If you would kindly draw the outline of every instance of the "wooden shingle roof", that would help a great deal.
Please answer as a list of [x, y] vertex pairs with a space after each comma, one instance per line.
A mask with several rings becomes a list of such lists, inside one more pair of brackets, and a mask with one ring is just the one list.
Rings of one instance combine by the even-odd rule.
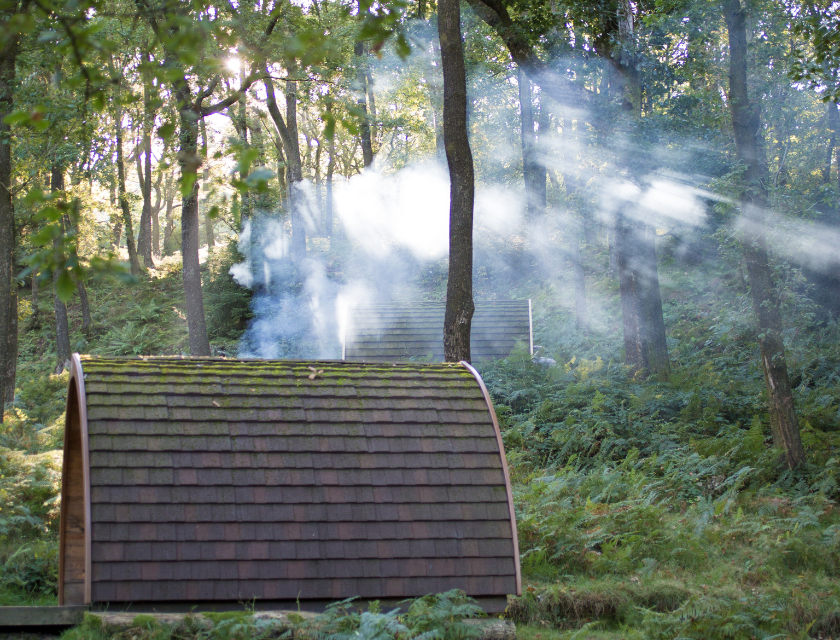
[[[419, 358], [428, 358], [432, 361], [443, 361], [443, 331], [445, 304], [436, 302], [390, 303], [359, 306], [350, 310], [345, 328], [343, 359], [349, 362], [396, 362]], [[530, 300], [498, 300], [494, 301], [477, 301], [471, 327], [471, 357], [473, 361], [501, 359], [509, 356], [517, 342], [522, 342], [533, 352], [531, 309]]]
[[245, 361], [203, 358], [73, 358], [68, 408], [62, 506], [60, 600], [65, 604], [209, 601], [310, 601], [348, 598], [407, 598], [459, 587], [475, 597], [497, 597], [520, 592], [518, 555], [509, 481], [496, 417], [479, 376], [469, 365], [363, 365], [337, 362]]

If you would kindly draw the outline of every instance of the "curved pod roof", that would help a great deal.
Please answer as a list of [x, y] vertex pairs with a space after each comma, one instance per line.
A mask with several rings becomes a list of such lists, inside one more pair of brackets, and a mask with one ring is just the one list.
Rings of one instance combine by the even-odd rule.
[[[435, 361], [443, 361], [443, 331], [445, 303], [435, 302], [400, 303], [394, 302], [360, 306], [350, 309], [345, 327], [343, 359], [352, 362], [394, 362], [427, 357]], [[496, 300], [492, 301], [476, 301], [471, 327], [471, 356], [474, 361], [506, 358], [510, 355], [517, 342], [522, 342], [533, 352], [531, 300]]]
[[239, 602], [255, 599], [263, 603], [318, 602], [358, 596], [364, 599], [408, 598], [456, 588], [504, 607], [504, 595], [521, 593], [518, 547], [508, 472], [498, 424], [490, 399], [478, 373], [469, 364], [393, 365], [193, 358], [94, 358], [73, 356], [68, 397], [61, 515], [59, 600], [61, 604]]

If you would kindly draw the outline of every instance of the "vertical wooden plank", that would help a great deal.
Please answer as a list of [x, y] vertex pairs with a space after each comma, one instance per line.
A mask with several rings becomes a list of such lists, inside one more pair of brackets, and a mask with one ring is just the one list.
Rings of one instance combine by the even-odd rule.
[[59, 536], [59, 605], [90, 604], [90, 496], [86, 405], [83, 374], [78, 354], [73, 354], [71, 361], [71, 372], [66, 409], [64, 455], [62, 467], [61, 508]]

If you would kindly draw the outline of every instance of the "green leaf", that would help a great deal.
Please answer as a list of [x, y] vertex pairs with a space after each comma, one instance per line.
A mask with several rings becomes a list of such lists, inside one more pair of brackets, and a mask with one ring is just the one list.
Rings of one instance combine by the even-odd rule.
[[38, 215], [39, 219], [44, 220], [51, 223], [56, 222], [60, 219], [62, 215], [62, 211], [58, 207], [52, 206], [46, 206], [42, 208]]
[[255, 148], [246, 148], [248, 149], [243, 149], [239, 155], [238, 162], [235, 171], [237, 171], [244, 175], [248, 174], [252, 163], [259, 157], [259, 151]]
[[32, 242], [37, 246], [45, 246], [60, 236], [60, 230], [57, 225], [47, 225], [37, 232], [32, 239]]
[[326, 114], [324, 118], [325, 124], [324, 135], [327, 140], [333, 140], [335, 135], [335, 123], [336, 125], [335, 117], [331, 114]]
[[162, 139], [166, 140], [172, 137], [174, 133], [176, 128], [175, 123], [167, 122], [160, 126], [157, 132], [157, 136]]
[[56, 280], [55, 289], [56, 287], [56, 294], [61, 301], [65, 303], [71, 299], [76, 288], [76, 286], [68, 271], [62, 271]]
[[27, 192], [23, 199], [25, 205], [30, 207], [38, 204], [45, 201], [47, 197], [41, 189], [36, 187]]
[[410, 55], [411, 51], [411, 47], [408, 41], [403, 33], [400, 33], [397, 38], [396, 43], [396, 51], [398, 55], [401, 59], [405, 59]]
[[254, 189], [261, 193], [267, 191], [268, 187], [268, 181], [274, 177], [274, 172], [265, 167], [258, 168], [247, 176], [244, 182], [249, 188]]
[[187, 172], [183, 173], [179, 181], [179, 187], [182, 198], [188, 197], [191, 193], [198, 177], [196, 172]]
[[98, 112], [102, 112], [105, 108], [106, 102], [106, 97], [105, 92], [101, 91], [97, 91], [92, 97], [92, 101], [93, 109]]
[[23, 110], [19, 110], [10, 114], [3, 119], [4, 123], [10, 125], [10, 126], [26, 124], [30, 121], [30, 116], [29, 112]]

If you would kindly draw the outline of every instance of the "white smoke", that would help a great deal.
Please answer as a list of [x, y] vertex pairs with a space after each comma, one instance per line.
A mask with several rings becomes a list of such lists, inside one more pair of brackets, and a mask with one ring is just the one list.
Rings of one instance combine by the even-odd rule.
[[410, 166], [390, 175], [374, 170], [357, 175], [335, 189], [335, 206], [348, 235], [369, 254], [383, 256], [397, 247], [404, 247], [421, 260], [438, 259], [446, 255], [448, 250], [449, 180], [446, 170], [437, 164], [430, 163]]
[[251, 228], [250, 221], [246, 221], [242, 231], [241, 231], [237, 245], [238, 251], [247, 258], [244, 262], [232, 265], [229, 272], [237, 284], [246, 288], [251, 288], [254, 281], [250, 259], [250, 246]]
[[[251, 308], [255, 316], [240, 344], [239, 356], [270, 358], [297, 357], [340, 358], [347, 316], [354, 306], [396, 298], [416, 299], [420, 294], [416, 281], [429, 265], [445, 258], [448, 252], [449, 184], [447, 170], [434, 162], [423, 162], [389, 173], [371, 168], [335, 188], [335, 208], [343, 229], [353, 244], [353, 257], [346, 263], [343, 283], [329, 277], [327, 257], [312, 252], [296, 270], [290, 259], [288, 226], [271, 214], [259, 213], [243, 227], [238, 247], [245, 260], [231, 267], [230, 273], [238, 284], [254, 289]], [[477, 190], [475, 205], [475, 224], [477, 231], [503, 245], [505, 237], [523, 231], [523, 196], [499, 184]], [[309, 233], [316, 229], [317, 204], [311, 184], [301, 186], [305, 222]]]

